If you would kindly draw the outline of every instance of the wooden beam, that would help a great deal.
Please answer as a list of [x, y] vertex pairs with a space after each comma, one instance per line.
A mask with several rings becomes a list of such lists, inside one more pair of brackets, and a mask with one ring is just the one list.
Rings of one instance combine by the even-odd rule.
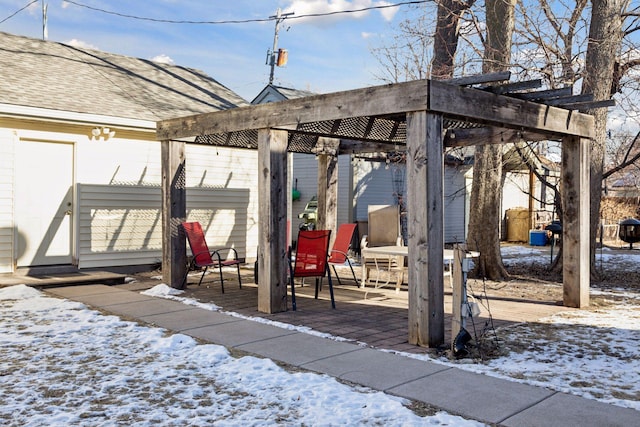
[[464, 118], [469, 121], [478, 121], [496, 126], [528, 131], [557, 133], [589, 138], [594, 138], [594, 120], [593, 116], [535, 103], [511, 97], [501, 96], [482, 91], [456, 86], [438, 81], [431, 81], [429, 105], [429, 110]]
[[420, 111], [407, 114], [407, 182], [412, 183], [408, 187], [408, 254], [409, 300], [408, 317], [409, 343], [424, 346], [435, 347], [444, 343], [444, 294], [443, 273], [444, 235], [443, 204], [444, 186], [443, 182], [444, 170], [442, 132], [442, 116]]
[[365, 153], [388, 152], [398, 151], [398, 148], [404, 149], [405, 144], [397, 144], [378, 142], [357, 141], [351, 140], [340, 140], [340, 144], [338, 154], [356, 154]]
[[546, 135], [541, 133], [525, 132], [506, 128], [488, 127], [481, 128], [461, 129], [450, 129], [445, 133], [444, 142], [445, 147], [463, 147], [496, 143], [512, 143], [526, 141], [541, 141], [559, 139], [556, 135]]
[[513, 94], [512, 96], [525, 100], [540, 100], [543, 102], [548, 99], [552, 99], [560, 97], [571, 96], [573, 92], [573, 88], [570, 86], [565, 87], [557, 89], [551, 89], [532, 92], [518, 93]]
[[490, 73], [475, 75], [461, 77], [443, 80], [443, 82], [454, 85], [465, 86], [483, 83], [495, 82], [502, 81], [508, 81], [511, 76], [511, 71], [502, 71], [500, 72]]
[[259, 167], [258, 188], [258, 206], [259, 212], [258, 235], [258, 311], [266, 313], [273, 313], [287, 311], [287, 276], [288, 272], [286, 236], [287, 204], [289, 199], [287, 191], [287, 146], [288, 136], [286, 131], [267, 129], [259, 129], [258, 134], [258, 163]]
[[187, 267], [186, 244], [184, 232], [180, 224], [186, 220], [186, 205], [185, 142], [166, 140], [161, 142], [162, 198], [162, 234], [163, 238], [162, 247], [162, 271], [163, 281], [172, 287], [178, 289], [182, 289]]
[[252, 129], [272, 128], [301, 123], [307, 123], [356, 117], [379, 116], [427, 109], [430, 80], [419, 80], [409, 82], [386, 85], [294, 99], [290, 100], [244, 107], [166, 120], [157, 122], [156, 133], [158, 140], [183, 138], [193, 136], [222, 133]]
[[535, 79], [537, 80], [532, 80], [510, 83], [484, 87], [479, 89], [493, 93], [498, 94], [504, 94], [531, 89], [535, 89], [542, 86], [542, 79]]
[[579, 308], [589, 306], [590, 260], [589, 230], [590, 226], [590, 194], [589, 190], [590, 168], [590, 140], [573, 137], [564, 137], [562, 147], [562, 162], [561, 179], [563, 191], [562, 201], [563, 205], [562, 231], [563, 251], [563, 302], [565, 306]]

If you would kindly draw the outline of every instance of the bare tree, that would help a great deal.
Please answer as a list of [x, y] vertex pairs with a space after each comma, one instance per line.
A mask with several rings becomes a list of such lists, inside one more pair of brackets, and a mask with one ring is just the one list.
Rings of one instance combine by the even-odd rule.
[[433, 58], [431, 64], [431, 75], [433, 79], [443, 79], [452, 78], [454, 74], [454, 70], [455, 58], [458, 47], [460, 32], [461, 20], [465, 11], [469, 10], [476, 0], [440, 0], [438, 6], [436, 28], [434, 35]]
[[[499, 230], [500, 229], [502, 190], [502, 160], [503, 148], [501, 144], [488, 144], [476, 146], [474, 162], [471, 200], [468, 245], [481, 253], [476, 263], [475, 274], [496, 280], [508, 277], [508, 273], [504, 267], [500, 251]], [[487, 73], [491, 72], [502, 71], [509, 68], [512, 38], [515, 22], [515, 8], [516, 0], [486, 0], [486, 32], [485, 51], [483, 61], [483, 72]]]
[[[629, 4], [629, 0], [592, 0], [592, 10], [589, 34], [589, 42], [586, 57], [585, 77], [582, 87], [583, 93], [593, 94], [595, 100], [605, 100], [610, 98], [614, 79], [615, 66], [624, 34], [623, 29], [623, 15]], [[596, 235], [599, 224], [599, 217], [602, 189], [602, 182], [605, 157], [607, 110], [603, 108], [587, 111], [595, 117], [595, 139], [591, 145], [590, 220], [591, 218], [590, 231], [591, 269], [592, 275], [597, 275], [595, 264]]]

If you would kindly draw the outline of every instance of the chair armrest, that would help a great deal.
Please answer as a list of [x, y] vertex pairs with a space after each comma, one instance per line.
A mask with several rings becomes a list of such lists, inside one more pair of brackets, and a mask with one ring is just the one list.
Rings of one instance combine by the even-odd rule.
[[[226, 251], [233, 254], [233, 258], [232, 259], [237, 262], [240, 262], [240, 259], [238, 258], [238, 254], [236, 249], [232, 247], [225, 247], [221, 248], [217, 248], [211, 252], [212, 257], [215, 254], [220, 261], [222, 261], [222, 256], [221, 258], [220, 252], [222, 252]], [[229, 260], [227, 255], [224, 261]]]

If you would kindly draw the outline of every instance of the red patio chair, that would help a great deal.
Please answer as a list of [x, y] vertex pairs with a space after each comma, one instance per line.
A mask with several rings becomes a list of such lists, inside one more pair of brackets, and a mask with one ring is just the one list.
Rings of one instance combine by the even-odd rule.
[[343, 224], [339, 226], [333, 246], [330, 252], [330, 256], [328, 262], [332, 267], [339, 284], [342, 285], [338, 274], [336, 270], [336, 265], [342, 265], [346, 262], [350, 267], [356, 286], [359, 286], [358, 280], [356, 276], [352, 265], [348, 256], [348, 252], [352, 242], [354, 233], [358, 225], [354, 223], [350, 223], [348, 224]]
[[[240, 265], [243, 261], [238, 258], [237, 252], [235, 248], [221, 248], [211, 251], [206, 242], [203, 230], [199, 222], [183, 222], [182, 226], [184, 230], [192, 252], [192, 259], [187, 269], [183, 283], [182, 288], [186, 287], [188, 272], [193, 269], [204, 269], [198, 285], [200, 285], [209, 267], [218, 268], [220, 277], [222, 293], [224, 293], [224, 281], [222, 271], [222, 267], [229, 266], [236, 266], [237, 270], [239, 285], [241, 289]], [[221, 251], [226, 251], [234, 256], [232, 259], [222, 259]]]
[[315, 277], [316, 279], [315, 297], [317, 300], [320, 284], [320, 279], [327, 274], [328, 278], [332, 308], [335, 308], [335, 303], [331, 277], [329, 273], [328, 260], [328, 252], [331, 230], [300, 230], [298, 236], [295, 259], [290, 266], [290, 280], [292, 300], [292, 307], [295, 312], [296, 304], [294, 282], [294, 278]]

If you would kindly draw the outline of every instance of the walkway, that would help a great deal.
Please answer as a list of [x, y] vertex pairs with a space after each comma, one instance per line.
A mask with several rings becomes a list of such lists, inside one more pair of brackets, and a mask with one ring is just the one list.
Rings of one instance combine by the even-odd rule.
[[[53, 295], [79, 301], [98, 309], [221, 345], [235, 350], [265, 357], [300, 368], [330, 375], [337, 378], [440, 408], [452, 414], [504, 426], [639, 426], [640, 418], [636, 411], [541, 388], [468, 372], [433, 362], [423, 361], [348, 342], [340, 342], [183, 304], [179, 302], [142, 295], [138, 292], [143, 283], [118, 286], [94, 285], [58, 287], [45, 289]], [[354, 300], [354, 288], [348, 292], [341, 292], [337, 310], [331, 310], [328, 301], [308, 299], [301, 296], [298, 303], [299, 311], [273, 315], [273, 319], [298, 324], [300, 319], [312, 317], [312, 306], [320, 303], [324, 306], [321, 312], [328, 318], [342, 317], [340, 322], [359, 323], [352, 317], [345, 318], [342, 311], [353, 304], [348, 301], [349, 293]], [[242, 295], [233, 281], [225, 285], [224, 298], [227, 302]], [[248, 307], [251, 293], [255, 293], [255, 286], [243, 285], [245, 310], [255, 310]], [[375, 310], [365, 311], [360, 307], [360, 323], [373, 324], [366, 317], [377, 316]], [[219, 286], [203, 286], [192, 291], [221, 295]], [[402, 309], [391, 307], [385, 312], [397, 315]]]

